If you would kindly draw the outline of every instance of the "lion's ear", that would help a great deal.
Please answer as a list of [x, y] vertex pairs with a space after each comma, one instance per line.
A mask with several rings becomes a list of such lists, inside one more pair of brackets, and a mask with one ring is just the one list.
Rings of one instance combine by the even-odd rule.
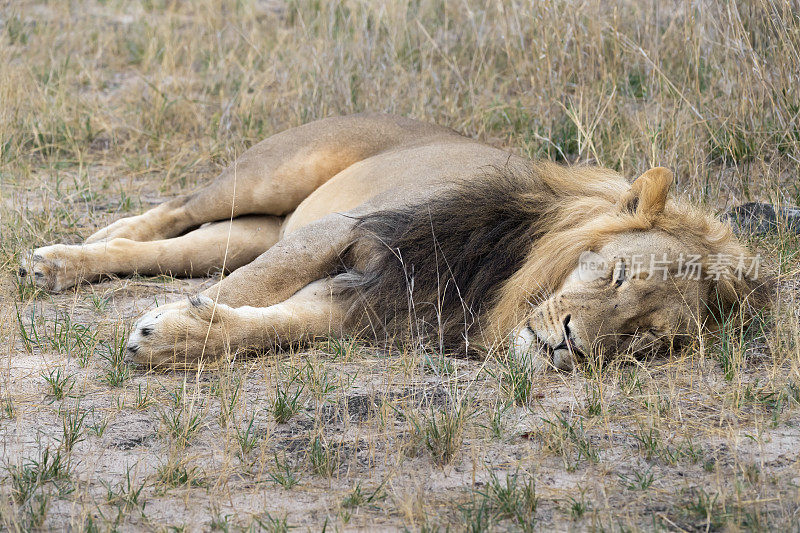
[[662, 167], [656, 167], [647, 171], [634, 181], [629, 190], [619, 199], [619, 204], [622, 211], [641, 216], [651, 221], [662, 212], [665, 206], [668, 193], [673, 181], [673, 175], [670, 170]]

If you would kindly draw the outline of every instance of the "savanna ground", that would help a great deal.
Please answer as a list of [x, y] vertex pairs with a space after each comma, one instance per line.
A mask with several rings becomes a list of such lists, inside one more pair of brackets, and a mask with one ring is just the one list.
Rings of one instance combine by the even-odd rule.
[[672, 358], [585, 366], [574, 373], [531, 376], [495, 352], [485, 361], [452, 359], [415, 346], [387, 349], [364, 340], [326, 341], [246, 359], [236, 357], [193, 371], [149, 372], [124, 366], [119, 350], [134, 319], [151, 306], [193, 293], [214, 280], [180, 280], [167, 277], [115, 279], [53, 295], [33, 292], [14, 277], [20, 254], [35, 246], [80, 240], [111, 221], [200, 186], [253, 143], [278, 130], [330, 115], [375, 109], [430, 120], [519, 153], [573, 162], [598, 161], [632, 177], [654, 164], [676, 171], [677, 193], [717, 211], [747, 200], [800, 204], [800, 10], [792, 1], [662, 1], [446, 2], [441, 0], [173, 2], [94, 2], [6, 2], [0, 9], [0, 525], [10, 530], [286, 530], [407, 529], [414, 530], [787, 530], [800, 528], [800, 370], [797, 236], [783, 231], [751, 242], [782, 281], [776, 312], [746, 328], [734, 316], [712, 335]]

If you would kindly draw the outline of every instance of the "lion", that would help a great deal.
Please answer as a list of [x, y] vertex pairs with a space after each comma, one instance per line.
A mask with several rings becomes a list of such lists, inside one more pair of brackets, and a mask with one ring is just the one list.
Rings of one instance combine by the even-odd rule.
[[449, 353], [485, 353], [493, 347], [507, 346], [518, 361], [568, 370], [590, 355], [672, 351], [745, 301], [766, 306], [765, 284], [758, 274], [757, 260], [733, 234], [729, 225], [703, 210], [668, 195], [674, 176], [665, 168], [650, 168], [631, 184], [617, 172], [596, 166], [536, 162], [463, 136], [450, 129], [398, 116], [364, 114], [318, 120], [274, 135], [250, 148], [206, 187], [100, 229], [79, 245], [57, 244], [36, 249], [23, 262], [18, 273], [46, 291], [59, 291], [109, 275], [144, 275], [203, 276], [218, 270], [228, 275], [198, 295], [148, 311], [135, 324], [126, 343], [129, 361], [145, 365], [190, 364], [237, 352], [268, 350], [279, 344], [372, 331], [376, 336], [419, 335]]

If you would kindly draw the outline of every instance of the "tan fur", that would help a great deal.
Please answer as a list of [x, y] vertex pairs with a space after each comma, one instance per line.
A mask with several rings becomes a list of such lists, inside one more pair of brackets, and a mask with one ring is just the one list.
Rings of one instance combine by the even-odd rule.
[[[524, 266], [505, 284], [500, 301], [493, 311], [492, 323], [507, 331], [525, 313], [530, 303], [556, 291], [575, 267], [580, 254], [587, 250], [597, 251], [606, 244], [631, 232], [652, 231], [657, 230], [676, 239], [681, 250], [688, 254], [727, 254], [737, 257], [750, 257], [749, 253], [735, 238], [729, 225], [722, 223], [712, 216], [685, 203], [666, 202], [666, 195], [672, 181], [671, 174], [665, 176], [662, 169], [653, 169], [644, 174], [627, 190], [617, 175], [604, 175], [597, 169], [588, 168], [581, 171], [592, 172], [592, 176], [579, 175], [577, 181], [581, 183], [584, 179], [592, 185], [583, 191], [573, 190], [574, 199], [559, 206], [558, 224], [550, 228], [551, 232], [534, 247]], [[636, 191], [647, 190], [640, 181], [659, 187], [657, 191], [647, 191], [649, 197], [639, 202], [637, 211], [630, 213], [625, 211]], [[567, 170], [556, 167], [548, 175], [557, 183], [570, 178]], [[661, 177], [656, 183], [652, 178], [652, 170], [658, 170]], [[731, 298], [742, 290], [727, 289]]]
[[[562, 205], [561, 217], [563, 228], [557, 227], [534, 246], [526, 263], [504, 286], [499, 302], [492, 312], [489, 322], [496, 328], [495, 335], [525, 327], [530, 328], [541, 343], [551, 348], [566, 345], [565, 349], [555, 350], [552, 363], [561, 369], [572, 369], [576, 354], [659, 351], [671, 350], [675, 342], [703, 330], [709, 319], [718, 320], [745, 300], [755, 309], [768, 304], [770, 283], [761, 271], [762, 279], [751, 279], [736, 272], [737, 263], [729, 265], [719, 277], [710, 274], [712, 261], [719, 255], [752, 264], [755, 259], [735, 238], [729, 226], [688, 204], [666, 200], [673, 178], [670, 171], [656, 167], [642, 175], [622, 195], [617, 189], [618, 200], [612, 202], [602, 194], [583, 197]], [[664, 278], [646, 262], [634, 278], [618, 289], [612, 288], [613, 272], [609, 271], [602, 279], [585, 283], [566, 279], [574, 270], [583, 251], [597, 252], [613, 266], [617, 259], [643, 254], [667, 259], [671, 267]], [[677, 270], [681, 259], [692, 255], [702, 257], [699, 279], [683, 276]]]
[[[380, 115], [360, 115], [320, 120], [273, 136], [251, 148], [210, 184], [196, 193], [167, 202], [141, 215], [123, 219], [95, 233], [82, 246], [57, 245], [36, 249], [19, 270], [41, 288], [59, 290], [109, 274], [149, 274], [200, 275], [224, 267], [233, 272], [193, 301], [158, 308], [143, 316], [134, 329], [128, 345], [133, 361], [161, 363], [219, 356], [227, 350], [262, 348], [279, 341], [354, 331], [356, 324], [346, 323], [342, 302], [329, 292], [330, 276], [341, 268], [341, 253], [352, 243], [356, 218], [381, 210], [421, 203], [456, 185], [487, 179], [487, 169], [514, 167], [535, 175], [530, 196], [554, 206], [543, 236], [536, 242], [523, 266], [504, 283], [486, 320], [485, 343], [503, 340], [523, 323], [539, 320], [543, 338], [553, 325], [542, 318], [542, 301], [556, 321], [570, 298], [563, 288], [582, 251], [618, 246], [627, 234], [646, 232], [652, 237], [639, 244], [659, 249], [667, 245], [706, 254], [716, 252], [746, 253], [731, 235], [729, 228], [705, 213], [666, 198], [673, 176], [665, 169], [650, 169], [631, 186], [615, 172], [597, 167], [568, 167], [531, 162], [463, 137], [447, 129], [399, 117]], [[692, 292], [708, 299], [709, 284], [672, 290], [658, 296], [677, 302]], [[748, 288], [734, 279], [715, 285], [728, 301]], [[613, 331], [604, 325], [586, 324], [582, 334], [594, 342], [598, 333]], [[698, 295], [686, 307], [699, 308]], [[627, 305], [642, 305], [633, 298]]]

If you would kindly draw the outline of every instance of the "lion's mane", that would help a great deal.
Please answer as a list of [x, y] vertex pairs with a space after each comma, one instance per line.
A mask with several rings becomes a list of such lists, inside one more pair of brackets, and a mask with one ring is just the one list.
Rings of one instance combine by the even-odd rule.
[[[512, 330], [529, 307], [562, 284], [584, 250], [598, 250], [609, 236], [625, 231], [656, 229], [675, 236], [691, 250], [705, 254], [748, 253], [734, 238], [729, 226], [683, 202], [669, 201], [663, 214], [654, 220], [624, 210], [619, 201], [631, 185], [614, 171], [590, 166], [564, 167], [547, 162], [520, 168], [505, 167], [485, 169], [485, 179], [453, 186], [426, 202], [367, 214], [357, 221], [357, 238], [343, 257], [345, 264], [362, 266], [337, 277], [338, 290], [350, 300], [350, 319], [364, 320], [358, 316], [366, 312], [370, 324], [391, 332], [406, 327], [420, 338], [434, 339], [443, 351], [470, 351], [480, 339], [495, 338]], [[727, 305], [754, 289], [734, 280], [722, 280], [716, 287], [719, 301]]]

